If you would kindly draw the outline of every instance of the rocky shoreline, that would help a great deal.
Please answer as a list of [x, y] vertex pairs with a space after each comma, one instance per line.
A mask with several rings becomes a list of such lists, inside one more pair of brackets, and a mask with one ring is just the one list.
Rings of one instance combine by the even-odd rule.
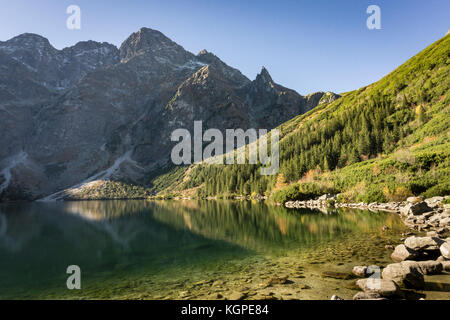
[[425, 200], [420, 197], [409, 197], [406, 201], [400, 202], [379, 203], [375, 202], [370, 204], [364, 203], [341, 203], [337, 201], [338, 196], [327, 194], [313, 200], [301, 201], [289, 201], [285, 203], [285, 207], [298, 209], [303, 208], [318, 209], [324, 211], [331, 208], [348, 208], [375, 211], [373, 212], [382, 211], [399, 213], [403, 221], [407, 227], [420, 231], [432, 231], [438, 234], [443, 234], [450, 231], [450, 204], [442, 203], [450, 196], [439, 196], [430, 198]]
[[[396, 246], [390, 258], [396, 263], [389, 264], [383, 268], [376, 266], [355, 266], [352, 273], [362, 279], [356, 280], [356, 285], [363, 291], [358, 293], [352, 298], [355, 300], [373, 300], [402, 299], [425, 299], [419, 295], [415, 294], [415, 290], [424, 290], [427, 285], [424, 276], [437, 275], [446, 275], [450, 276], [450, 237], [445, 238], [428, 236], [424, 237], [411, 236], [405, 239], [404, 243]], [[331, 300], [341, 300], [338, 296], [334, 295]]]
[[[382, 268], [378, 266], [355, 266], [352, 273], [361, 279], [357, 280], [356, 285], [363, 291], [357, 293], [352, 299], [357, 300], [415, 299], [419, 296], [414, 295], [415, 290], [423, 290], [426, 286], [424, 276], [435, 275], [450, 275], [450, 213], [450, 205], [443, 202], [449, 197], [434, 197], [425, 200], [419, 197], [411, 197], [403, 202], [377, 203], [338, 203], [336, 195], [324, 195], [314, 200], [285, 202], [285, 207], [290, 208], [314, 208], [322, 210], [332, 208], [351, 208], [375, 211], [385, 211], [399, 213], [403, 221], [408, 228], [428, 233], [423, 237], [412, 235], [403, 240], [402, 244], [386, 248], [392, 250], [391, 259], [395, 262]], [[331, 300], [342, 300], [339, 296], [334, 295]]]

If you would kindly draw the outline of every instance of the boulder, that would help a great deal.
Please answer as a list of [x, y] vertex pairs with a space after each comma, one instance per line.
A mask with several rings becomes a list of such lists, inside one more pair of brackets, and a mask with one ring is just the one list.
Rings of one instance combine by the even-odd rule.
[[409, 203], [413, 204], [418, 203], [423, 201], [423, 198], [421, 197], [408, 197], [406, 201]]
[[427, 275], [441, 274], [443, 269], [441, 262], [432, 260], [415, 262], [411, 261], [410, 264], [412, 267], [417, 268], [422, 274]]
[[355, 266], [352, 271], [353, 274], [359, 277], [366, 277], [367, 273], [367, 267], [365, 266]]
[[424, 288], [424, 277], [418, 266], [414, 264], [415, 262], [402, 261], [403, 262], [391, 264], [387, 265], [382, 272], [382, 277], [383, 279], [395, 281], [399, 286], [407, 288], [420, 289]]
[[449, 242], [446, 242], [442, 243], [439, 249], [442, 256], [447, 259], [450, 259], [450, 244]]
[[426, 212], [432, 211], [432, 208], [429, 207], [426, 202], [420, 202], [416, 203], [408, 203], [403, 207], [402, 207], [400, 211], [402, 215], [420, 215]]
[[443, 205], [444, 211], [444, 212], [449, 213], [450, 213], [450, 204], [445, 204]]
[[330, 300], [344, 300], [344, 299], [336, 295], [333, 295]]
[[444, 199], [444, 197], [438, 196], [437, 196], [425, 200], [425, 201], [429, 207], [434, 208], [438, 208], [440, 204]]
[[450, 217], [446, 217], [446, 218], [441, 219], [439, 223], [439, 226], [442, 227], [450, 226]]
[[356, 285], [362, 289], [365, 293], [372, 294], [378, 294], [382, 297], [391, 298], [399, 297], [403, 297], [403, 293], [399, 287], [395, 282], [391, 280], [371, 278], [366, 279], [361, 279], [356, 282]]
[[402, 244], [397, 246], [396, 246], [394, 251], [391, 255], [391, 259], [396, 262], [400, 262], [406, 260], [413, 260], [419, 257], [419, 252], [415, 250], [409, 248]]
[[407, 248], [415, 250], [420, 252], [421, 251], [427, 251], [438, 250], [440, 246], [444, 241], [443, 240], [436, 237], [421, 237], [411, 236], [411, 237], [406, 238], [404, 243]]

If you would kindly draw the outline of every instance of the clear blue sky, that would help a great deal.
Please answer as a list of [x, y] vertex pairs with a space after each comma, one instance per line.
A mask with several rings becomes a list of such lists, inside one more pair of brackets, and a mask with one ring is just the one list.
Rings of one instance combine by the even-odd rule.
[[[0, 0], [0, 40], [4, 41], [21, 33], [30, 32], [46, 36], [57, 49], [72, 45], [81, 40], [107, 41], [118, 46], [133, 32], [144, 26], [159, 30], [191, 52], [196, 53], [203, 49], [213, 52], [228, 64], [239, 69], [252, 80], [264, 65], [276, 82], [304, 94], [322, 90], [341, 92], [352, 90], [376, 81], [422, 49], [442, 37], [450, 27], [450, 1], [446, 0], [303, 0], [279, 0], [275, 1], [257, 0], [134, 0], [124, 1], [108, 0], [52, 0], [27, 1], [19, 0]], [[66, 8], [72, 4], [80, 5], [82, 15], [82, 30], [68, 30], [66, 26]], [[366, 9], [371, 3], [381, 7], [382, 30], [368, 30], [366, 26]]]

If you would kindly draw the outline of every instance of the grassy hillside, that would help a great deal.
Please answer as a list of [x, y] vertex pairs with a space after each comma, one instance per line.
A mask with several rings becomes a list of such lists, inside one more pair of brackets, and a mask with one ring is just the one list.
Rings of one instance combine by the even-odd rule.
[[450, 95], [449, 91], [450, 71], [450, 35], [447, 35], [418, 54], [378, 82], [343, 95], [341, 99], [318, 107], [281, 125], [280, 158], [280, 171], [278, 176], [259, 176], [259, 165], [192, 165], [184, 176], [163, 190], [160, 194], [183, 194], [185, 190], [194, 191], [198, 197], [262, 194], [269, 195], [279, 202], [295, 199], [305, 199], [328, 192], [340, 192], [343, 201], [362, 201], [366, 202], [400, 200], [411, 195], [433, 196], [450, 194], [449, 119]]

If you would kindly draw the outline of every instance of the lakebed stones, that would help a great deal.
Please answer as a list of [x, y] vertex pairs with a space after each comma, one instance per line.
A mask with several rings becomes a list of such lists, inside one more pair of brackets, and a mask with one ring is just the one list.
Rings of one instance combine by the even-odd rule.
[[399, 286], [395, 282], [391, 280], [381, 279], [376, 279], [370, 278], [368, 279], [361, 279], [356, 282], [356, 285], [362, 289], [364, 293], [371, 294], [377, 294], [381, 297], [392, 298], [399, 298], [404, 296]]
[[398, 285], [407, 288], [418, 289], [422, 289], [424, 286], [424, 277], [422, 273], [417, 266], [412, 264], [407, 261], [398, 263], [390, 264], [383, 269], [382, 274], [383, 279], [395, 281]]
[[289, 281], [287, 276], [282, 276], [284, 277], [273, 277], [269, 279], [266, 285], [269, 286], [275, 285], [278, 284], [285, 284]]
[[394, 251], [391, 255], [391, 259], [396, 262], [400, 262], [406, 260], [413, 260], [419, 257], [419, 252], [413, 249], [409, 248], [402, 244], [395, 247]]
[[349, 280], [354, 278], [354, 276], [352, 274], [344, 272], [326, 271], [325, 271], [321, 273], [321, 277], [328, 278], [338, 279], [345, 280]]

